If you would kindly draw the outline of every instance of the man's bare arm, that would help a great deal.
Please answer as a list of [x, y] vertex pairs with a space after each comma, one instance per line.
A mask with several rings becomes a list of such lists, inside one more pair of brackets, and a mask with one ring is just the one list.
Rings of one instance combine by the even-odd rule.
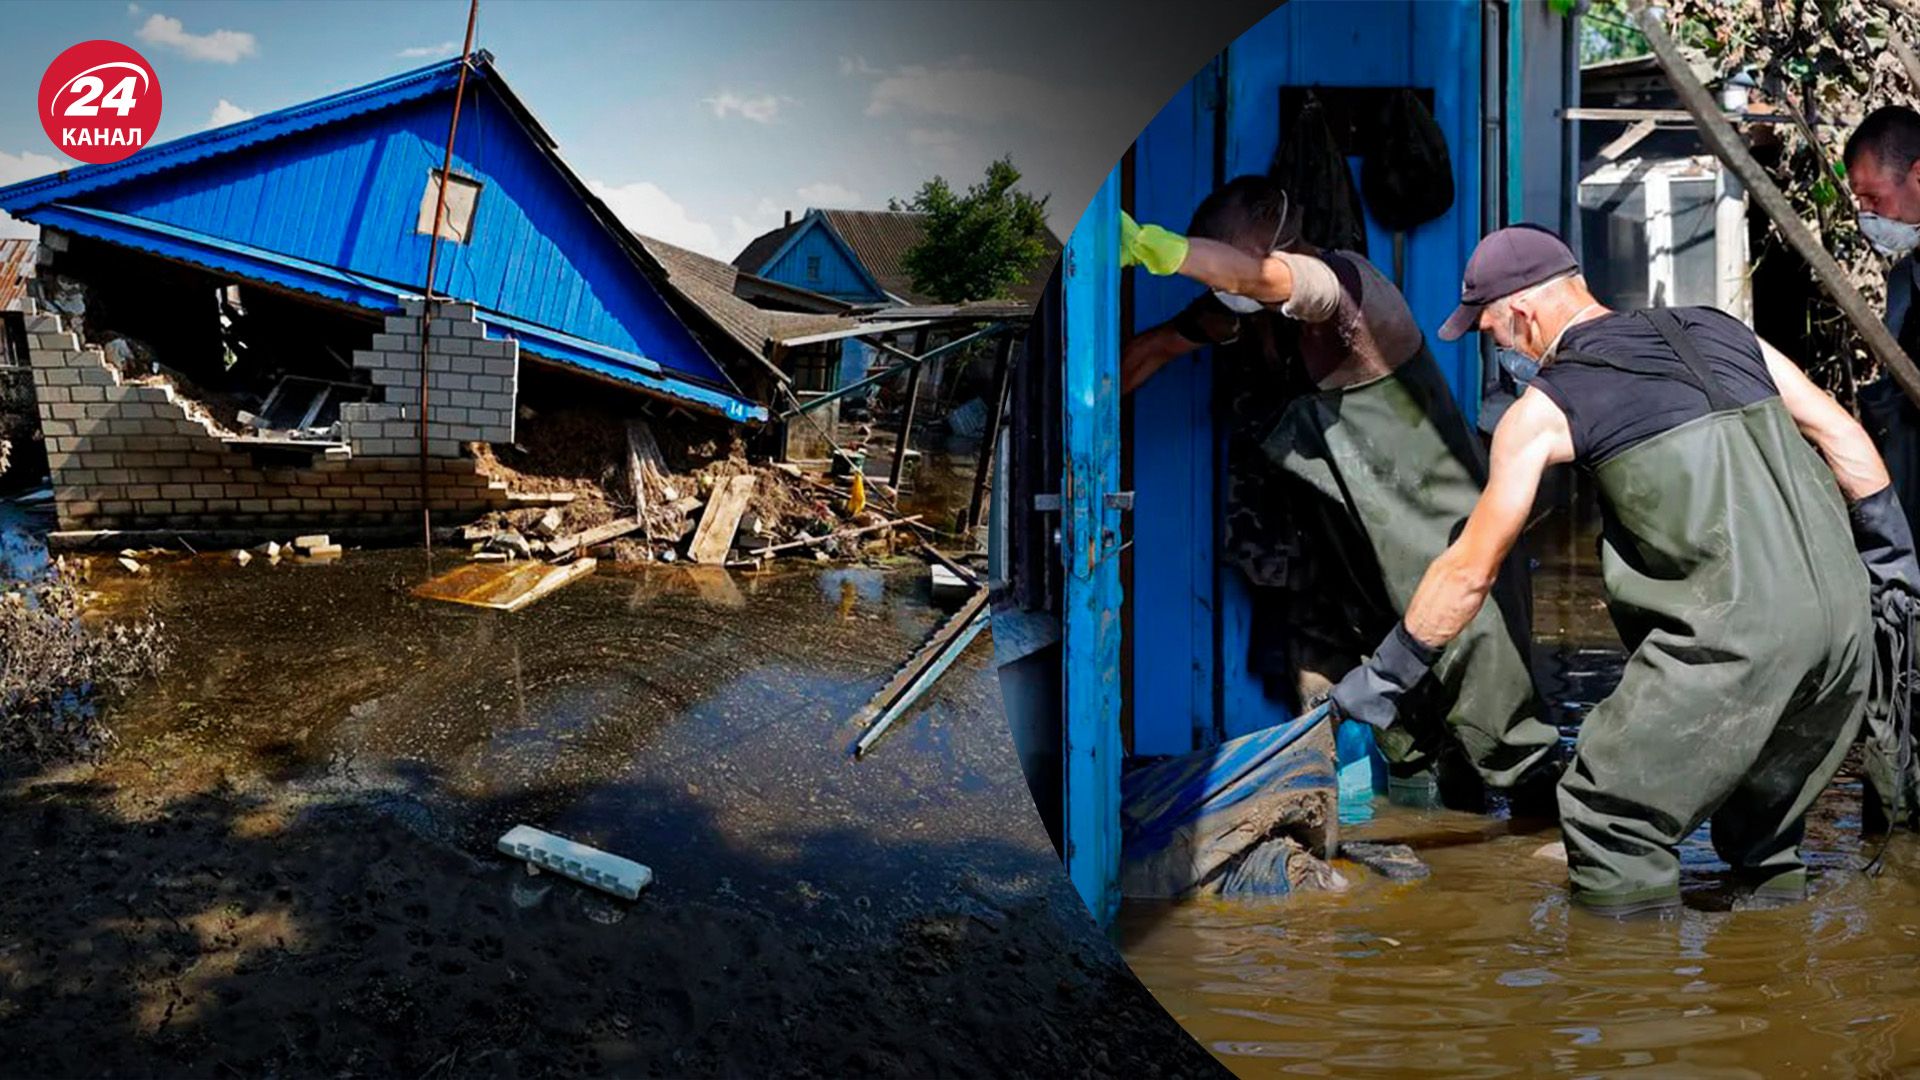
[[1201, 347], [1203, 343], [1190, 341], [1175, 330], [1170, 322], [1161, 324], [1134, 336], [1124, 344], [1121, 357], [1122, 393], [1131, 393], [1169, 362]]
[[1522, 533], [1531, 514], [1541, 477], [1549, 465], [1573, 460], [1571, 435], [1564, 413], [1538, 389], [1528, 389], [1503, 416], [1492, 441], [1489, 480], [1460, 536], [1430, 565], [1417, 588], [1403, 620], [1412, 637], [1432, 648], [1439, 648], [1461, 633], [1478, 612], [1496, 579], [1500, 565]]
[[1890, 485], [1890, 474], [1871, 439], [1855, 418], [1809, 379], [1801, 368], [1762, 338], [1760, 342], [1767, 369], [1798, 428], [1825, 459], [1846, 499], [1853, 503]]
[[1293, 296], [1293, 273], [1285, 260], [1273, 256], [1255, 257], [1225, 243], [1198, 237], [1191, 239], [1186, 259], [1179, 268], [1179, 273], [1213, 288], [1273, 304], [1284, 303]]

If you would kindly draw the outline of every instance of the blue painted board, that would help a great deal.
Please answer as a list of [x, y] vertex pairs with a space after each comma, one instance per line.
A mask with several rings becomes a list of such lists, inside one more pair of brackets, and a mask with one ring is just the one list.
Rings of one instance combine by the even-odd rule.
[[1120, 510], [1107, 502], [1119, 484], [1119, 341], [1118, 176], [1110, 173], [1067, 243], [1064, 255], [1062, 300], [1066, 340], [1063, 379], [1064, 478], [1061, 551], [1064, 562], [1064, 855], [1070, 879], [1098, 923], [1108, 925], [1119, 903], [1119, 784], [1121, 763], [1119, 650], [1121, 638], [1119, 560]]

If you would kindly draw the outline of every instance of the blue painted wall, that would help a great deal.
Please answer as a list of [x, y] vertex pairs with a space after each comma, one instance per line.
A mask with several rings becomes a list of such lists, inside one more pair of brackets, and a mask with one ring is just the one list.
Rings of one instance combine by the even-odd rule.
[[[294, 256], [416, 289], [425, 277], [429, 237], [415, 232], [422, 194], [444, 151], [450, 96], [436, 94], [84, 195], [73, 200]], [[442, 243], [437, 290], [491, 310], [652, 359], [679, 374], [722, 385], [726, 378], [484, 81], [470, 87], [455, 148], [454, 171], [482, 182], [469, 243]]]
[[[881, 303], [888, 299], [852, 257], [848, 249], [838, 241], [823, 219], [816, 214], [810, 213], [805, 225], [773, 259], [759, 272], [760, 276], [853, 303]], [[818, 259], [816, 268], [811, 273], [809, 260]]]
[[[1288, 713], [1265, 697], [1246, 665], [1250, 608], [1244, 576], [1217, 558], [1225, 433], [1213, 424], [1211, 359], [1201, 353], [1168, 366], [1137, 393], [1131, 442], [1136, 501], [1132, 695], [1135, 754], [1176, 753], [1282, 722]], [[1284, 85], [1413, 85], [1434, 89], [1436, 118], [1448, 138], [1456, 191], [1454, 210], [1408, 235], [1406, 296], [1467, 416], [1479, 413], [1480, 364], [1475, 340], [1443, 344], [1431, 335], [1457, 303], [1460, 271], [1480, 234], [1480, 7], [1471, 0], [1349, 0], [1343, 3], [1297, 0], [1275, 11], [1231, 44], [1223, 57], [1227, 74], [1225, 173], [1265, 172], [1279, 140], [1279, 88]], [[1135, 144], [1134, 202], [1137, 218], [1183, 229], [1194, 207], [1211, 188], [1215, 143], [1213, 73], [1205, 70], [1155, 117]], [[1198, 292], [1196, 285], [1134, 273], [1136, 328], [1167, 319]], [[1369, 221], [1369, 246], [1377, 265], [1391, 273], [1391, 237]]]
[[[1133, 520], [1133, 753], [1143, 755], [1178, 754], [1214, 741], [1216, 653], [1214, 614], [1217, 480], [1212, 417], [1212, 355], [1206, 349], [1167, 364], [1135, 393], [1130, 448], [1138, 509]], [[1213, 188], [1215, 130], [1211, 88], [1218, 65], [1210, 65], [1162, 109], [1135, 142], [1133, 195], [1135, 217], [1182, 231], [1196, 206]], [[1136, 272], [1130, 274], [1136, 332], [1168, 320], [1200, 293], [1199, 285], [1178, 276], [1158, 277]]]

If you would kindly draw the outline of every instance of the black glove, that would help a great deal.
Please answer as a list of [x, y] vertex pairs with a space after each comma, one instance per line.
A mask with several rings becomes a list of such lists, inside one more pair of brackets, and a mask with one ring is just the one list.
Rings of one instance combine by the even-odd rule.
[[1889, 587], [1899, 587], [1912, 596], [1920, 597], [1920, 560], [1916, 559], [1915, 546], [1909, 523], [1891, 484], [1855, 503], [1848, 510], [1857, 549], [1868, 572], [1876, 596]]
[[1369, 660], [1350, 671], [1332, 690], [1329, 696], [1335, 712], [1344, 719], [1357, 720], [1383, 730], [1396, 720], [1400, 700], [1413, 690], [1428, 673], [1443, 651], [1422, 643], [1407, 630], [1403, 622], [1397, 623]]
[[1171, 322], [1173, 330], [1184, 339], [1199, 345], [1225, 345], [1237, 340], [1239, 333], [1239, 316], [1226, 307], [1211, 292], [1202, 294], [1179, 313]]

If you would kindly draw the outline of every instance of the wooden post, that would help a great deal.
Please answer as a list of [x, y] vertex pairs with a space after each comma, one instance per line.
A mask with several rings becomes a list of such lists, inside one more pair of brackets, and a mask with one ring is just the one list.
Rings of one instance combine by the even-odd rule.
[[[889, 473], [888, 484], [895, 492], [899, 490], [909, 447], [910, 439], [917, 409], [917, 402], [922, 374], [927, 362], [923, 360], [914, 364], [909, 372], [906, 393], [907, 399], [894, 457]], [[913, 352], [916, 358], [925, 355], [928, 331], [925, 327], [916, 331]]]
[[1653, 52], [1687, 112], [1693, 117], [1703, 140], [1748, 189], [1751, 199], [1760, 206], [1796, 254], [1809, 264], [1813, 274], [1867, 344], [1868, 350], [1915, 404], [1920, 404], [1920, 373], [1832, 256], [1823, 248], [1749, 150], [1675, 47], [1656, 8], [1641, 10], [1638, 22]]
[[996, 355], [993, 383], [988, 402], [988, 414], [964, 527], [971, 529], [980, 525], [987, 481], [993, 463], [1004, 414], [1010, 381], [1010, 356], [1014, 343], [1014, 335], [1011, 330], [1001, 339]]

